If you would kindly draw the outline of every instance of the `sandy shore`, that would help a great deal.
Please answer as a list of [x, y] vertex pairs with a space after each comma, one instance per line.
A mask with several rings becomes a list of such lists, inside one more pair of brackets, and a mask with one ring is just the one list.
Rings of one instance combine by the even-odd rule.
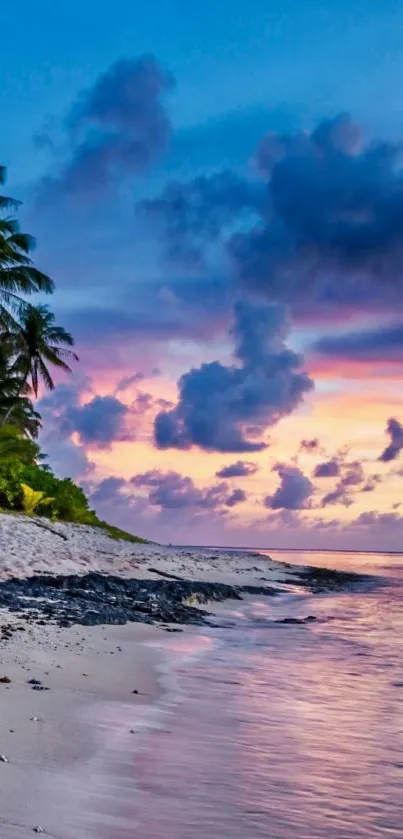
[[[120, 839], [135, 836], [133, 761], [142, 741], [141, 732], [161, 720], [158, 702], [163, 692], [159, 675], [173, 661], [204, 643], [200, 631], [168, 635], [160, 626], [149, 626], [140, 621], [161, 622], [160, 611], [153, 609], [160, 596], [167, 615], [171, 607], [167, 589], [176, 589], [180, 610], [184, 588], [191, 593], [201, 583], [264, 587], [268, 595], [272, 586], [281, 590], [296, 582], [302, 571], [254, 553], [236, 554], [219, 550], [192, 550], [115, 541], [99, 529], [0, 514], [0, 586], [3, 593], [0, 623], [0, 754], [4, 758], [0, 763], [0, 839], [23, 839], [36, 830], [56, 839]], [[125, 612], [119, 611], [123, 587], [126, 599], [138, 597], [137, 624], [83, 626], [87, 614], [99, 616], [105, 597], [108, 601], [107, 623], [125, 622]], [[53, 602], [68, 604], [80, 600], [79, 610], [63, 624], [58, 611], [46, 612]], [[43, 575], [56, 575], [60, 587], [43, 589], [33, 594], [32, 585], [44, 579]], [[172, 614], [192, 618], [192, 605]], [[68, 589], [66, 575], [80, 575]], [[17, 600], [12, 600], [14, 585], [20, 586]], [[91, 612], [86, 611], [93, 584]], [[119, 585], [111, 584], [111, 574], [118, 578]], [[153, 605], [147, 612], [144, 599]], [[92, 571], [98, 579], [89, 583]]]
[[[152, 707], [161, 693], [157, 669], [162, 659], [161, 629], [138, 624], [129, 626], [59, 629], [52, 627], [34, 627], [15, 634], [10, 641], [2, 642], [0, 657], [0, 678], [10, 678], [10, 683], [0, 683], [0, 752], [9, 762], [0, 762], [0, 834], [3, 839], [28, 836], [36, 826], [41, 826], [47, 835], [61, 839], [110, 836], [119, 836], [122, 818], [122, 796], [127, 796], [131, 781], [130, 764], [143, 727], [158, 719]], [[37, 690], [28, 682], [36, 679], [50, 690]], [[126, 776], [125, 789], [115, 780]], [[127, 760], [127, 767], [120, 765]]]

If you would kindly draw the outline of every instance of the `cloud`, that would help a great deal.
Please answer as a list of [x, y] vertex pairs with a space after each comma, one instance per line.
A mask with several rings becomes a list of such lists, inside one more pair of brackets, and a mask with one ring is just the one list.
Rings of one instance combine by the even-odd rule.
[[393, 311], [401, 298], [403, 269], [403, 179], [401, 167], [401, 147], [385, 141], [363, 145], [360, 129], [346, 113], [329, 120], [322, 120], [312, 131], [289, 134], [274, 132], [262, 139], [256, 156], [263, 192], [256, 181], [226, 172], [214, 173], [202, 179], [168, 187], [161, 196], [148, 205], [149, 215], [164, 234], [170, 258], [187, 267], [192, 261], [199, 269], [217, 264], [228, 265], [227, 281], [272, 300], [289, 302], [296, 315], [315, 317], [322, 313], [360, 309]]
[[322, 499], [321, 506], [324, 507], [337, 503], [341, 503], [345, 506], [350, 506], [353, 502], [351, 495], [351, 489], [360, 486], [365, 480], [365, 476], [362, 465], [359, 461], [343, 462], [342, 454], [337, 461], [335, 458], [332, 462], [337, 463], [339, 470], [338, 474], [342, 473], [339, 481], [335, 489], [325, 495]]
[[228, 507], [231, 508], [239, 504], [244, 502], [247, 498], [246, 492], [239, 488], [234, 490], [226, 499], [224, 504]]
[[69, 426], [71, 432], [77, 432], [84, 444], [94, 444], [100, 448], [108, 448], [112, 442], [133, 439], [132, 435], [126, 430], [124, 421], [129, 411], [128, 407], [113, 396], [96, 396], [84, 405], [73, 408], [66, 412], [65, 421]]
[[230, 232], [234, 221], [250, 220], [256, 217], [256, 212], [262, 208], [265, 202], [265, 191], [260, 183], [248, 181], [231, 171], [221, 171], [208, 176], [199, 176], [185, 184], [175, 180], [167, 184], [158, 198], [143, 202], [139, 207], [151, 224], [163, 233], [167, 246], [167, 255], [169, 260], [191, 269], [205, 268], [208, 261], [209, 249], [213, 252], [214, 243], [222, 237], [225, 231]]
[[374, 491], [377, 487], [382, 481], [381, 475], [377, 474], [372, 474], [367, 478], [366, 482], [360, 491], [365, 493]]
[[49, 434], [50, 429], [53, 429], [53, 437], [66, 440], [74, 434], [79, 436], [81, 444], [102, 449], [109, 448], [113, 442], [123, 442], [135, 439], [137, 423], [142, 416], [153, 407], [154, 401], [149, 393], [139, 393], [130, 405], [125, 404], [115, 396], [108, 395], [102, 396], [96, 394], [83, 404], [83, 398], [93, 390], [90, 379], [79, 379], [66, 385], [60, 385], [51, 393], [40, 400], [39, 409], [44, 421], [45, 430]]
[[197, 488], [192, 478], [180, 474], [174, 471], [163, 472], [159, 470], [152, 470], [133, 476], [130, 481], [130, 485], [141, 489], [146, 488], [148, 492], [148, 500], [151, 505], [166, 509], [201, 508], [205, 510], [219, 510], [224, 506], [231, 507], [245, 499], [239, 495], [240, 491], [234, 491], [228, 495], [228, 485], [222, 482], [205, 489]]
[[316, 466], [313, 473], [314, 477], [318, 478], [322, 478], [335, 477], [339, 475], [340, 471], [340, 464], [336, 459], [332, 459], [332, 460], [321, 463]]
[[118, 496], [121, 500], [125, 497], [121, 495], [121, 491], [126, 485], [126, 481], [122, 478], [113, 476], [102, 480], [91, 494], [91, 502], [95, 504], [103, 504], [107, 502], [112, 502], [116, 503]]
[[[184, 374], [179, 381], [179, 400], [174, 410], [161, 412], [156, 416], [154, 429], [156, 445], [160, 448], [175, 448], [186, 449], [194, 445], [206, 450], [228, 452], [260, 451], [267, 446], [261, 436], [264, 431], [297, 408], [306, 393], [313, 389], [313, 383], [302, 369], [303, 357], [286, 348], [285, 341], [289, 328], [283, 307], [272, 304], [263, 305], [245, 301], [236, 303], [234, 325], [232, 331], [235, 343], [235, 355], [237, 366], [225, 366], [218, 361], [205, 364]], [[252, 439], [248, 431], [252, 425], [255, 436], [260, 435], [260, 439]]]
[[403, 427], [398, 420], [394, 418], [390, 418], [387, 422], [386, 431], [390, 438], [390, 443], [384, 450], [378, 459], [383, 462], [388, 462], [397, 458], [403, 448]]
[[308, 440], [301, 440], [300, 447], [300, 451], [306, 451], [304, 452], [314, 453], [318, 451], [320, 447], [319, 439], [315, 438]]
[[322, 338], [314, 343], [313, 349], [317, 352], [328, 357], [346, 359], [350, 361], [378, 361], [403, 362], [403, 324], [391, 324], [371, 329], [352, 331], [336, 336]]
[[54, 198], [55, 194], [80, 195], [97, 195], [121, 183], [124, 178], [143, 173], [167, 148], [171, 135], [171, 126], [164, 104], [164, 98], [174, 87], [174, 79], [150, 54], [134, 59], [121, 59], [97, 78], [93, 86], [84, 91], [70, 110], [64, 126], [68, 136], [70, 155], [57, 175], [44, 182], [45, 193]]
[[280, 480], [280, 484], [273, 496], [267, 496], [264, 501], [266, 507], [273, 509], [278, 509], [295, 510], [306, 509], [309, 505], [309, 501], [314, 491], [313, 483], [303, 473], [298, 467], [281, 464], [277, 464], [273, 469], [278, 473]]
[[216, 472], [216, 477], [224, 479], [230, 479], [228, 478], [249, 476], [255, 474], [259, 468], [257, 464], [247, 461], [238, 460], [234, 463], [227, 466]]
[[115, 397], [118, 393], [123, 392], [134, 385], [136, 385], [145, 378], [143, 373], [137, 372], [130, 375], [124, 377], [120, 380], [116, 386], [114, 393]]

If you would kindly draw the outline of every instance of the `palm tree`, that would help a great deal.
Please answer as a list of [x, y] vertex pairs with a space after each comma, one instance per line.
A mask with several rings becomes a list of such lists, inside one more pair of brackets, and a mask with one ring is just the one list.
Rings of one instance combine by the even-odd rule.
[[[14, 212], [19, 208], [19, 202], [4, 196], [0, 196], [0, 324], [4, 327], [9, 328], [15, 326], [16, 322], [10, 311], [18, 314], [26, 304], [24, 296], [37, 292], [52, 293], [54, 289], [53, 281], [35, 267], [29, 255], [36, 245], [33, 237], [20, 232], [19, 225], [15, 219], [4, 214], [10, 210]], [[6, 171], [4, 167], [0, 167], [0, 185], [4, 184]]]
[[65, 349], [74, 345], [73, 337], [63, 328], [55, 324], [55, 316], [46, 305], [33, 306], [29, 305], [20, 311], [20, 325], [12, 336], [15, 341], [15, 356], [14, 369], [20, 377], [19, 386], [12, 403], [6, 413], [0, 425], [4, 425], [8, 421], [11, 414], [21, 398], [22, 394], [31, 388], [36, 398], [41, 378], [47, 389], [53, 390], [55, 386], [48, 364], [68, 372], [72, 372], [67, 362], [72, 360], [77, 361], [79, 357], [70, 349]]

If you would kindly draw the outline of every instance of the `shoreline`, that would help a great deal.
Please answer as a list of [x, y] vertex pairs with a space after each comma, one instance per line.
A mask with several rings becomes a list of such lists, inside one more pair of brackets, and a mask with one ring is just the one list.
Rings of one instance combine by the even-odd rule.
[[[164, 708], [177, 701], [181, 694], [174, 677], [175, 666], [203, 653], [214, 640], [199, 630], [216, 624], [229, 598], [239, 602], [245, 596], [271, 597], [305, 588], [305, 592], [339, 589], [361, 577], [275, 562], [256, 552], [234, 556], [228, 552], [201, 550], [194, 551], [120, 542], [87, 527], [55, 524], [58, 533], [45, 532], [31, 519], [13, 517], [13, 526], [0, 515], [0, 692], [2, 713], [0, 723], [0, 782], [0, 832], [3, 839], [22, 839], [36, 829], [55, 839], [112, 839], [133, 831], [132, 799], [136, 789], [132, 758], [142, 743], [141, 733], [159, 724]], [[297, 620], [300, 624], [313, 617]]]

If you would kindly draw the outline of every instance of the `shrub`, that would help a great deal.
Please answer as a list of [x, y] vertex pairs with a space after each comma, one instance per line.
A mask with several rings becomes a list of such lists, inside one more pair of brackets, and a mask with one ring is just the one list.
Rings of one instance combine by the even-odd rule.
[[23, 495], [23, 511], [28, 515], [33, 515], [38, 507], [41, 505], [48, 505], [54, 501], [54, 499], [46, 497], [42, 491], [36, 491], [22, 482], [21, 487]]

